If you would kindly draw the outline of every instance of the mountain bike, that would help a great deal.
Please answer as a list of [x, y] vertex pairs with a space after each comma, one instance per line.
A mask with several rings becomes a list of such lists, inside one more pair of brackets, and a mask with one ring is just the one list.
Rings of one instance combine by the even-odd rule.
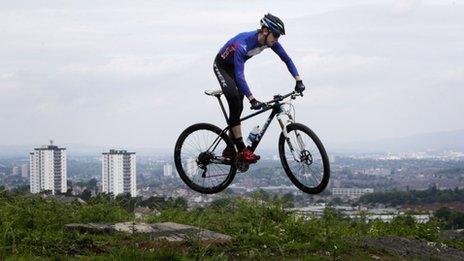
[[[265, 102], [260, 110], [240, 119], [241, 122], [270, 110], [272, 111], [250, 148], [254, 152], [274, 117], [276, 117], [282, 130], [278, 142], [278, 148], [281, 163], [288, 177], [295, 186], [302, 191], [311, 194], [318, 194], [325, 189], [329, 181], [330, 171], [328, 156], [322, 143], [313, 131], [303, 124], [294, 122], [295, 109], [291, 101], [304, 94], [293, 91], [285, 95], [275, 95], [271, 101]], [[228, 126], [222, 129], [212, 124], [206, 123], [197, 123], [185, 129], [180, 135], [176, 143], [174, 153], [175, 165], [181, 179], [192, 189], [200, 193], [209, 194], [220, 192], [230, 185], [238, 171], [246, 172], [250, 165], [240, 160], [232, 139], [227, 135], [232, 127]], [[228, 117], [221, 99], [222, 90], [204, 92], [208, 95], [217, 98], [225, 118], [227, 122]], [[225, 149], [232, 153], [226, 157], [222, 155]]]

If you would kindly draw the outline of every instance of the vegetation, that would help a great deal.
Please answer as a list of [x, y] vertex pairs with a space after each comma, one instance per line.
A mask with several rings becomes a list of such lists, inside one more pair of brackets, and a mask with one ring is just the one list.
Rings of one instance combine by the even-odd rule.
[[40, 197], [26, 196], [9, 196], [4, 192], [0, 192], [0, 258], [11, 255], [29, 255], [46, 256], [67, 255], [87, 253], [93, 248], [94, 241], [86, 235], [74, 234], [68, 234], [63, 231], [64, 225], [68, 223], [83, 222], [110, 222], [123, 221], [132, 219], [132, 214], [130, 214], [117, 205], [97, 203], [93, 204], [81, 204], [77, 203], [69, 204], [65, 204], [53, 199], [44, 199]]
[[[356, 220], [349, 219], [332, 209], [327, 207], [322, 218], [309, 218], [284, 211], [289, 196], [271, 200], [267, 194], [256, 192], [251, 199], [239, 199], [225, 198], [214, 202], [205, 208], [186, 209], [182, 199], [164, 201], [161, 214], [145, 217], [144, 222], [162, 222], [167, 221], [193, 225], [230, 235], [235, 239], [232, 245], [224, 246], [202, 245], [194, 239], [188, 241], [185, 247], [154, 247], [149, 238], [142, 236], [133, 236], [120, 234], [104, 235], [94, 235], [76, 232], [65, 232], [62, 228], [68, 223], [106, 222], [129, 221], [134, 220], [132, 202], [123, 196], [112, 199], [106, 195], [90, 199], [87, 204], [74, 203], [70, 204], [61, 203], [55, 199], [44, 199], [40, 197], [21, 195], [12, 196], [0, 191], [0, 260], [7, 258], [27, 260], [35, 258], [61, 258], [88, 259], [98, 257], [99, 260], [184, 259], [206, 259], [221, 260], [226, 259], [305, 258], [322, 260], [331, 259], [369, 259], [371, 254], [382, 255], [390, 255], [379, 251], [363, 247], [356, 243], [357, 239], [390, 236], [417, 238], [433, 242], [444, 243], [440, 236], [439, 219], [433, 219], [425, 224], [416, 223], [411, 216], [399, 216], [390, 223], [379, 221], [368, 221], [363, 217]], [[156, 206], [161, 203], [159, 199], [154, 198], [144, 203]], [[464, 248], [464, 244], [458, 242], [453, 245]]]
[[435, 212], [434, 216], [439, 220], [440, 226], [444, 229], [463, 229], [464, 227], [464, 213], [456, 211], [450, 210], [448, 208], [444, 207]]
[[464, 189], [460, 189], [456, 188], [454, 190], [450, 189], [444, 190], [440, 190], [435, 187], [428, 188], [430, 189], [419, 191], [414, 190], [408, 191], [401, 191], [395, 190], [383, 192], [376, 192], [368, 194], [362, 196], [359, 201], [362, 203], [380, 203], [394, 206], [398, 205], [409, 204], [422, 204], [439, 203], [460, 202], [464, 202]]

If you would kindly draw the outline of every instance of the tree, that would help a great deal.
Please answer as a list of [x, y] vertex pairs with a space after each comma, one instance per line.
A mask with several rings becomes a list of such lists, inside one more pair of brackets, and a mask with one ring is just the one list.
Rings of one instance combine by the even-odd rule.
[[73, 192], [72, 188], [68, 188], [65, 194], [64, 192], [65, 197], [66, 196], [73, 196], [72, 190]]
[[342, 199], [338, 197], [336, 197], [331, 201], [331, 205], [336, 205], [334, 206], [338, 205], [341, 205], [342, 203]]
[[219, 198], [221, 199], [217, 199], [211, 202], [210, 206], [214, 208], [223, 209], [229, 207], [233, 204], [234, 200], [230, 198]]
[[257, 190], [252, 193], [252, 197], [256, 199], [264, 201], [268, 201], [270, 200], [270, 196], [267, 192], [262, 189], [259, 189]]
[[92, 195], [90, 190], [86, 189], [78, 196], [81, 198], [81, 199], [87, 202], [89, 201]]
[[294, 207], [294, 200], [295, 198], [293, 194], [291, 193], [287, 193], [283, 195], [281, 199], [282, 201], [282, 205], [283, 203], [284, 207]]
[[52, 195], [53, 194], [52, 190], [44, 190], [40, 192], [39, 191], [39, 195]]
[[113, 202], [113, 200], [111, 196], [106, 193], [100, 193], [95, 197], [91, 198], [90, 203], [95, 204], [100, 204], [98, 203], [105, 204], [109, 204]]
[[87, 188], [91, 189], [95, 189], [97, 186], [97, 180], [94, 178], [90, 179], [87, 183]]
[[174, 207], [179, 209], [186, 210], [188, 206], [187, 201], [185, 198], [181, 197], [177, 197], [174, 201]]
[[147, 199], [140, 202], [140, 206], [145, 207], [147, 207], [151, 209], [162, 209], [166, 207], [166, 201], [164, 197], [159, 197], [151, 196], [151, 197]]
[[[22, 195], [26, 194], [30, 192], [30, 186], [28, 185], [21, 185], [23, 186], [19, 186], [13, 189], [13, 193], [16, 195]], [[0, 190], [1, 192], [1, 187]]]
[[116, 196], [115, 200], [118, 205], [126, 210], [127, 212], [132, 213], [134, 212], [135, 208], [139, 205], [141, 205], [137, 203], [143, 202], [142, 201], [141, 197], [132, 197], [130, 193], [124, 193]]

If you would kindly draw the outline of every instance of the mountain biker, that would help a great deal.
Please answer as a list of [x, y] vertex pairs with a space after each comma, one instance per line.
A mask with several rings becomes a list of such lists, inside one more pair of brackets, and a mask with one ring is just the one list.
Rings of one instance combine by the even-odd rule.
[[[260, 156], [253, 153], [250, 148], [246, 147], [243, 141], [241, 129], [240, 116], [243, 109], [243, 99], [246, 95], [251, 105], [251, 109], [258, 110], [262, 108], [263, 104], [252, 95], [244, 76], [244, 63], [250, 58], [267, 48], [271, 48], [281, 59], [286, 65], [289, 71], [296, 81], [295, 91], [299, 92], [303, 92], [305, 87], [294, 64], [281, 45], [278, 41], [278, 37], [285, 34], [284, 24], [281, 19], [269, 13], [260, 20], [261, 28], [254, 31], [241, 33], [231, 39], [221, 48], [214, 61], [213, 68], [222, 90], [225, 96], [229, 106], [229, 114], [228, 125], [232, 127], [229, 133], [239, 153], [239, 159], [249, 163], [253, 163], [260, 159]], [[223, 152], [223, 156], [226, 157], [232, 153], [227, 147]]]

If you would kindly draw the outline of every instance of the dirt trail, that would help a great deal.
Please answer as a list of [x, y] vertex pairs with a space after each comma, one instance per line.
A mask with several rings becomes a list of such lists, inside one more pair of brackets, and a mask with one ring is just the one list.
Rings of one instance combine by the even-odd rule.
[[403, 257], [407, 259], [412, 258], [428, 260], [464, 260], [464, 251], [458, 249], [452, 248], [433, 242], [428, 242], [424, 240], [403, 238], [399, 237], [380, 237], [378, 238], [368, 238], [356, 239], [357, 243], [364, 247], [366, 247], [385, 250], [390, 254]]

